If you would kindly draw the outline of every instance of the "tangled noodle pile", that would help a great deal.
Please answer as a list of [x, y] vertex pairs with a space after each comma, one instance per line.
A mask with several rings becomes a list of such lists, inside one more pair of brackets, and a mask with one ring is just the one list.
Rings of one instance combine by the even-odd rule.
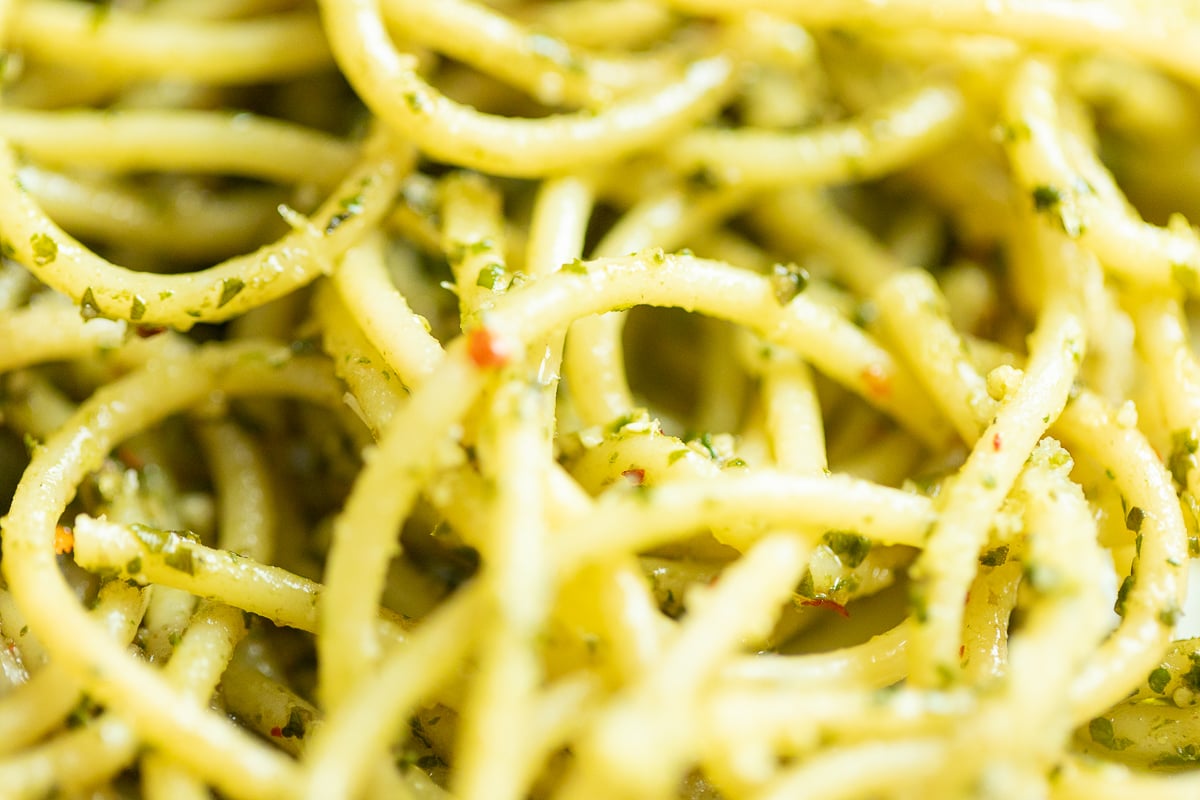
[[0, 5], [4, 53], [0, 110], [0, 568], [0, 796], [16, 798], [671, 798], [1189, 798], [1199, 794], [1200, 605], [1188, 600], [1189, 559], [1200, 554], [1200, 367], [1192, 343], [1200, 265], [1200, 43], [1200, 8], [1179, 0], [112, 0], [10, 0]]

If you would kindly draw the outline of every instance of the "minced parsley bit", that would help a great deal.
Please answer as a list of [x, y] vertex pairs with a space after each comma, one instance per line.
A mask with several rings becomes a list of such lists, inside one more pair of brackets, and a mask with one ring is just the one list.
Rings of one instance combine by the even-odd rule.
[[980, 556], [979, 561], [981, 565], [991, 567], [999, 567], [1007, 562], [1010, 549], [1008, 544], [1004, 544], [991, 549], [985, 552]]
[[773, 266], [770, 280], [777, 302], [781, 305], [786, 305], [806, 289], [810, 281], [810, 275], [804, 268], [792, 263], [784, 264], [778, 263]]
[[238, 294], [244, 289], [245, 285], [241, 279], [235, 278], [227, 278], [222, 281], [221, 293], [217, 307], [220, 308], [227, 304]]
[[1054, 186], [1048, 185], [1039, 185], [1034, 188], [1032, 192], [1032, 197], [1035, 209], [1040, 212], [1054, 209], [1060, 204], [1063, 198], [1062, 192]]
[[1181, 429], [1172, 433], [1172, 446], [1168, 460], [1168, 467], [1176, 483], [1182, 488], [1187, 486], [1187, 478], [1189, 471], [1197, 465], [1197, 451], [1200, 447], [1200, 443], [1191, 429]]
[[87, 321], [93, 319], [103, 316], [102, 312], [96, 302], [92, 287], [87, 287], [81, 299], [80, 306], [80, 314], [83, 320]]
[[846, 567], [854, 568], [860, 565], [866, 557], [871, 549], [872, 543], [870, 539], [852, 531], [839, 531], [835, 530], [824, 533], [823, 541]]
[[1117, 737], [1111, 720], [1103, 717], [1097, 717], [1090, 721], [1088, 728], [1090, 736], [1094, 742], [1110, 750], [1118, 751], [1126, 749], [1133, 744], [1133, 740], [1123, 737]]
[[481, 268], [477, 276], [475, 283], [477, 287], [485, 288], [493, 291], [497, 291], [503, 287], [504, 266], [496, 262], [492, 262]]
[[1150, 673], [1147, 683], [1150, 689], [1156, 693], [1163, 694], [1171, 678], [1171, 673], [1166, 667], [1158, 667]]
[[55, 261], [58, 253], [58, 247], [54, 239], [47, 235], [40, 233], [31, 235], [30, 240], [33, 260], [36, 265], [45, 265]]
[[1137, 506], [1133, 506], [1128, 511], [1125, 522], [1127, 529], [1136, 533], [1140, 532], [1145, 516], [1143, 509]]
[[133, 322], [143, 318], [146, 310], [145, 302], [143, 298], [137, 295], [134, 295], [131, 302], [130, 318]]
[[1182, 610], [1177, 606], [1173, 604], [1160, 610], [1158, 614], [1158, 619], [1160, 623], [1166, 627], [1174, 627], [1175, 625], [1183, 615]]

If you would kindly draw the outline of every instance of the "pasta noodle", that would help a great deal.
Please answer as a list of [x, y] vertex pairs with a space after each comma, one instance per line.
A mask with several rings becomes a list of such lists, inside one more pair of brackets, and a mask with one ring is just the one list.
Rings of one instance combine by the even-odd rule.
[[1199, 15], [1190, 3], [1111, 0], [744, 0], [13, 0], [0, 10], [0, 684], [0, 798], [563, 798], [973, 798], [1190, 797], [1200, 790], [1200, 607], [1187, 581], [1200, 551], [1200, 366], [1194, 341], [1200, 270], [1196, 154]]

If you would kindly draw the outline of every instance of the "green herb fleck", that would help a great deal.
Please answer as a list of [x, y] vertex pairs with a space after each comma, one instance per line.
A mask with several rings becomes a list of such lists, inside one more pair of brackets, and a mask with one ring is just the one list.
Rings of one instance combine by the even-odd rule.
[[562, 271], [577, 274], [584, 275], [588, 274], [588, 268], [584, 261], [578, 258], [573, 259], [573, 260], [562, 265]]
[[916, 581], [910, 584], [909, 593], [909, 603], [914, 617], [919, 624], [925, 624], [928, 620], [928, 607], [927, 586], [922, 582]]
[[871, 539], [851, 531], [839, 531], [835, 530], [824, 533], [824, 543], [836, 554], [843, 565], [852, 569], [859, 566], [867, 556], [872, 546]]
[[287, 724], [281, 730], [281, 735], [286, 738], [302, 738], [306, 732], [311, 713], [294, 705], [290, 712]]
[[86, 288], [81, 300], [80, 313], [82, 319], [86, 321], [103, 316], [96, 302], [92, 288], [90, 286]]
[[1149, 688], [1156, 693], [1162, 694], [1169, 683], [1171, 678], [1171, 673], [1166, 667], [1158, 667], [1149, 674], [1148, 681]]
[[58, 247], [54, 239], [45, 234], [39, 233], [35, 233], [30, 238], [33, 260], [36, 265], [45, 265], [55, 261], [58, 253]]
[[423, 93], [415, 92], [408, 92], [404, 94], [404, 101], [412, 113], [419, 114], [428, 110], [430, 104], [429, 100]]
[[781, 305], [786, 305], [806, 289], [810, 281], [810, 275], [804, 268], [792, 263], [778, 263], [773, 265], [770, 281], [777, 302]]
[[1195, 657], [1193, 652], [1192, 665], [1189, 671], [1180, 676], [1181, 684], [1194, 693], [1200, 693], [1200, 662]]
[[225, 306], [245, 288], [245, 284], [241, 279], [235, 278], [227, 278], [222, 280], [222, 288], [217, 307], [220, 308]]
[[164, 554], [164, 561], [165, 565], [183, 573], [190, 575], [194, 575], [195, 566], [192, 552], [190, 548], [186, 547], [177, 547]]
[[1171, 262], [1170, 267], [1172, 280], [1188, 293], [1195, 294], [1200, 286], [1196, 269], [1192, 265], [1181, 262]]
[[1197, 451], [1200, 447], [1200, 443], [1191, 429], [1181, 429], [1172, 433], [1172, 446], [1168, 461], [1168, 466], [1175, 481], [1181, 489], [1186, 487], [1188, 472], [1197, 466]]
[[1154, 760], [1150, 765], [1154, 767], [1181, 766], [1197, 763], [1200, 759], [1200, 749], [1194, 743], [1181, 746], [1176, 746], [1174, 753], [1165, 753]]
[[493, 262], [481, 268], [476, 279], [475, 286], [495, 291], [502, 287], [502, 281], [505, 271], [503, 265]]
[[1008, 544], [998, 546], [987, 551], [980, 556], [979, 561], [981, 565], [991, 567], [997, 567], [1002, 565], [1007, 562], [1010, 548]]
[[145, 300], [140, 295], [134, 295], [131, 302], [130, 319], [136, 321], [143, 318], [146, 310]]
[[1118, 751], [1126, 749], [1133, 744], [1132, 740], [1122, 737], [1116, 737], [1111, 719], [1098, 717], [1090, 721], [1088, 728], [1092, 740], [1098, 744], [1110, 750]]
[[1183, 615], [1182, 610], [1176, 605], [1173, 604], [1160, 610], [1158, 614], [1158, 619], [1160, 623], [1166, 627], [1174, 627], [1175, 625]]
[[1144, 510], [1137, 506], [1133, 506], [1127, 513], [1125, 523], [1128, 530], [1135, 532], [1140, 532], [1145, 516]]
[[1054, 209], [1060, 204], [1063, 198], [1061, 191], [1055, 187], [1050, 185], [1039, 185], [1033, 189], [1032, 194], [1035, 209], [1040, 212]]
[[689, 452], [691, 452], [689, 448], [680, 448], [670, 452], [668, 455], [668, 465], [672, 465], [682, 458], [686, 457]]
[[1125, 577], [1119, 589], [1114, 607], [1114, 611], [1120, 616], [1124, 618], [1127, 608], [1128, 597], [1134, 586], [1135, 582], [1133, 574]]

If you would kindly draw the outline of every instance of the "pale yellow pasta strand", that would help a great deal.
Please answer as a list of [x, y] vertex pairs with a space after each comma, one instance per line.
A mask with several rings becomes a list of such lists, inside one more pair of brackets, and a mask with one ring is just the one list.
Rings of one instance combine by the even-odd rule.
[[1053, 790], [1051, 797], [1057, 800], [1125, 800], [1131, 797], [1152, 797], [1158, 800], [1191, 800], [1200, 789], [1200, 777], [1195, 773], [1157, 774], [1134, 770], [1123, 765], [1080, 756], [1072, 756], [1067, 759], [1057, 780], [1052, 784]]
[[125, 332], [124, 323], [98, 319], [87, 321], [82, 319], [77, 308], [64, 303], [49, 301], [30, 305], [0, 316], [0, 372], [6, 372], [44, 362], [80, 358], [95, 354], [103, 347], [113, 348], [120, 344]]
[[[37, 741], [60, 724], [82, 696], [81, 686], [61, 664], [51, 660], [35, 672], [28, 681], [0, 698], [0, 755], [4, 755]], [[90, 614], [121, 647], [130, 643], [137, 631], [144, 608], [142, 593], [131, 587], [110, 582], [99, 591], [96, 606]]]
[[[379, 135], [365, 145], [363, 158], [314, 216], [320, 229], [297, 230], [252, 254], [238, 256], [209, 269], [193, 273], [162, 275], [137, 272], [112, 264], [93, 253], [44, 216], [31, 199], [10, 177], [0, 178], [0, 209], [4, 214], [0, 231], [13, 247], [14, 257], [31, 269], [38, 279], [74, 299], [86, 315], [132, 320], [147, 324], [167, 324], [184, 330], [198, 322], [222, 321], [283, 295], [313, 280], [365, 230], [382, 216], [411, 160], [411, 154], [394, 155], [386, 137]], [[9, 148], [0, 148], [0, 176], [11, 175], [15, 165]]]
[[482, 387], [485, 375], [469, 360], [467, 342], [461, 338], [448, 346], [445, 359], [384, 429], [377, 448], [359, 476], [334, 527], [332, 544], [326, 566], [325, 589], [319, 619], [317, 648], [321, 667], [320, 695], [325, 708], [335, 709], [381, 654], [373, 622], [388, 560], [397, 549], [396, 528], [408, 511], [423, 483], [439, 465], [439, 452], [447, 443], [451, 427], [459, 422]]
[[437, 3], [415, 3], [404, 0], [386, 0], [382, 9], [390, 28], [407, 38], [433, 48], [527, 92], [544, 104], [598, 107], [637, 86], [665, 82], [676, 66], [664, 60], [633, 54], [621, 58], [582, 51], [548, 35], [524, 28], [516, 22], [482, 4], [465, 0], [447, 0]]
[[235, 423], [222, 420], [200, 422], [193, 427], [209, 464], [218, 497], [218, 545], [220, 549], [236, 553], [264, 564], [272, 563], [278, 523], [276, 508], [277, 498], [274, 493], [265, 454], [255, 441]]
[[[131, 725], [112, 712], [108, 712], [86, 725], [0, 763], [0, 775], [6, 788], [6, 796], [14, 798], [39, 798], [56, 789], [81, 790], [114, 776], [135, 758], [139, 741]], [[199, 707], [210, 695], [245, 628], [240, 613], [233, 609], [210, 608], [199, 613], [195, 624], [187, 629], [176, 653], [163, 671], [166, 678], [194, 706]]]
[[305, 797], [315, 800], [333, 797], [352, 797], [367, 778], [366, 765], [385, 756], [398, 728], [420, 700], [446, 681], [476, 640], [478, 633], [474, 625], [483, 606], [484, 596], [476, 584], [462, 590], [424, 620], [403, 643], [386, 652], [378, 668], [346, 694], [343, 703], [329, 714], [314, 739], [306, 757], [307, 784]]
[[254, 114], [189, 110], [55, 111], [10, 109], [0, 110], [0, 135], [31, 159], [48, 164], [92, 167], [122, 172], [154, 170], [234, 174], [288, 183], [314, 183], [325, 189], [332, 189], [355, 162], [353, 145], [315, 130]]
[[[239, 642], [246, 632], [246, 623], [238, 609], [206, 602], [199, 607], [168, 663], [168, 674], [195, 703], [205, 704], [209, 701]], [[198, 777], [182, 770], [178, 765], [158, 753], [149, 753], [142, 760], [143, 788], [147, 798], [174, 798], [203, 800], [209, 796], [205, 782]]]
[[912, 570], [916, 582], [914, 600], [917, 622], [910, 650], [912, 679], [920, 685], [935, 686], [955, 679], [960, 670], [957, 653], [961, 637], [963, 602], [991, 521], [1037, 440], [1062, 411], [1082, 357], [1084, 333], [1078, 316], [1061, 303], [1047, 307], [1031, 339], [1029, 365], [1017, 390], [1001, 404], [952, 483], [938, 496], [938, 517]]
[[[59, 573], [52, 546], [54, 527], [80, 481], [118, 441], [171, 413], [202, 400], [221, 380], [227, 391], [236, 392], [252, 386], [263, 392], [284, 370], [268, 366], [261, 344], [249, 343], [160, 359], [101, 389], [80, 407], [72, 419], [37, 452], [16, 492], [4, 526], [4, 572], [12, 592], [47, 651], [103, 703], [118, 711], [146, 740], [198, 771], [218, 759], [224, 766], [213, 782], [233, 797], [270, 796], [286, 790], [296, 776], [295, 768], [220, 718], [184, 701], [149, 668], [117, 647], [87, 617]], [[177, 736], [179, 729], [192, 732], [185, 741]]]
[[483, 561], [480, 578], [491, 607], [480, 650], [477, 677], [465, 700], [457, 747], [454, 793], [465, 800], [518, 800], [529, 792], [523, 784], [522, 755], [530, 750], [529, 732], [522, 724], [543, 672], [535, 644], [546, 621], [546, 608], [552, 595], [543, 494], [549, 460], [548, 442], [544, 440], [540, 393], [528, 390], [521, 380], [510, 380], [495, 390], [479, 441], [481, 471], [494, 487], [488, 529], [479, 547]]
[[471, 326], [477, 315], [491, 306], [493, 297], [509, 288], [514, 278], [506, 260], [502, 197], [495, 184], [478, 174], [463, 172], [451, 175], [441, 183], [442, 246], [454, 277], [455, 291], [458, 297], [463, 328]]
[[823, 421], [811, 370], [804, 362], [786, 354], [771, 352], [760, 369], [761, 390], [766, 408], [766, 422], [775, 463], [783, 470], [801, 473], [820, 474], [828, 468]]
[[1180, 280], [1187, 289], [1195, 291], [1200, 263], [1200, 238], [1187, 227], [1160, 227], [1143, 222], [1121, 198], [1102, 195], [1075, 163], [1065, 149], [1059, 108], [1054, 96], [1058, 85], [1056, 73], [1045, 62], [1030, 60], [1017, 73], [1006, 97], [1007, 123], [1011, 131], [1008, 137], [1008, 151], [1017, 174], [1038, 209], [1058, 220], [1064, 229], [1096, 254], [1108, 270], [1133, 283], [1161, 288]]
[[[827, 375], [863, 396], [868, 402], [896, 418], [920, 438], [936, 444], [945, 439], [945, 422], [925, 405], [912, 378], [895, 363], [894, 358], [849, 321], [800, 295], [782, 307], [768, 279], [726, 265], [684, 255], [664, 255], [656, 251], [637, 256], [582, 265], [585, 269], [556, 273], [497, 300], [492, 317], [498, 330], [509, 331], [522, 340], [534, 330], [552, 330], [583, 316], [638, 304], [675, 306], [745, 325], [770, 342], [792, 349]], [[586, 383], [575, 387], [577, 391], [589, 391]]]
[[314, 315], [321, 326], [323, 347], [333, 360], [338, 375], [350, 389], [344, 400], [376, 439], [402, 404], [404, 392], [399, 380], [393, 381], [385, 359], [370, 343], [334, 290], [328, 284], [322, 283], [317, 288], [313, 304]]
[[1132, 588], [1128, 592], [1125, 617], [1117, 628], [1094, 653], [1071, 686], [1072, 711], [1077, 722], [1087, 720], [1123, 699], [1131, 686], [1141, 681], [1157, 665], [1168, 644], [1187, 589], [1187, 533], [1171, 478], [1143, 434], [1135, 427], [1121, 426], [1114, 411], [1095, 395], [1085, 390], [1069, 404], [1055, 426], [1064, 439], [1111, 471], [1116, 485], [1129, 504], [1143, 509], [1141, 552]]
[[731, 660], [720, 672], [721, 680], [730, 685], [754, 685], [797, 686], [838, 684], [847, 685], [860, 684], [869, 688], [883, 688], [903, 679], [907, 668], [906, 651], [912, 620], [906, 620], [893, 628], [872, 638], [865, 643], [823, 653], [794, 656], [764, 654]]
[[19, 4], [13, 15], [10, 42], [28, 55], [47, 62], [85, 66], [100, 73], [122, 79], [173, 77], [207, 83], [245, 84], [306, 74], [328, 67], [331, 57], [318, 19], [310, 13], [296, 12], [238, 21], [212, 21], [159, 19], [118, 8], [101, 8], [76, 0], [36, 0]]
[[662, 41], [676, 22], [668, 9], [651, 0], [561, 0], [555, 3], [540, 3], [526, 10], [532, 28], [580, 45], [599, 48], [633, 49]]
[[[672, 250], [703, 230], [714, 226], [733, 213], [747, 201], [748, 193], [739, 189], [727, 189], [697, 195], [673, 186], [643, 200], [627, 211], [596, 247], [594, 257], [618, 257], [656, 246]], [[630, 411], [634, 405], [625, 374], [621, 341], [625, 318], [624, 313], [606, 313], [577, 320], [571, 327], [565, 354], [565, 364], [569, 382], [573, 373], [580, 390], [572, 394], [577, 413], [586, 424], [604, 424]]]
[[[516, 119], [482, 114], [453, 102], [420, 78], [415, 71], [415, 59], [399, 54], [390, 40], [374, 0], [323, 0], [321, 8], [330, 44], [346, 76], [377, 115], [431, 157], [494, 174], [533, 177], [612, 160], [636, 150], [655, 145], [716, 110], [732, 88], [733, 69], [727, 59], [719, 57], [693, 62], [685, 71], [682, 80], [616, 102], [595, 113], [559, 115], [540, 119]], [[396, 0], [396, 9], [405, 8]]]
[[[571, 523], [572, 536], [554, 542], [556, 568], [565, 575], [593, 561], [632, 551], [641, 551], [710, 527], [735, 527], [741, 530], [792, 528], [799, 530], [853, 530], [880, 543], [920, 545], [934, 516], [929, 498], [842, 476], [804, 476], [757, 469], [752, 473], [673, 481], [648, 489], [653, 502], [648, 504], [637, 495], [613, 492], [600, 499], [593, 510]], [[742, 550], [754, 539], [730, 542]]]
[[[276, 624], [312, 633], [318, 630], [317, 608], [323, 589], [321, 585], [280, 568], [260, 563], [235, 551], [213, 549], [196, 542], [179, 532], [109, 522], [80, 515], [74, 525], [76, 561], [91, 571], [115, 571], [125, 579], [180, 589], [195, 595], [218, 600], [230, 606], [259, 615]], [[404, 638], [394, 614], [382, 613], [376, 624], [379, 634], [390, 642]]]
[[[779, 776], [760, 793], [753, 796], [755, 800], [784, 800], [807, 795], [833, 800], [849, 800], [876, 792], [885, 792], [917, 785], [945, 768], [945, 745], [939, 740], [915, 738], [902, 742], [871, 743], [856, 746], [828, 748], [822, 755], [783, 770]], [[862, 768], [869, 763], [870, 769]]]
[[948, 320], [948, 304], [933, 278], [925, 271], [912, 269], [900, 272], [883, 284], [875, 295], [882, 321], [889, 332], [891, 341], [905, 359], [932, 399], [953, 423], [961, 439], [970, 445], [976, 442], [994, 411], [995, 404], [988, 394], [985, 380], [977, 371], [964, 341]]
[[725, 15], [757, 8], [816, 27], [844, 26], [862, 22], [886, 28], [1004, 36], [1032, 44], [1061, 49], [1095, 49], [1122, 52], [1193, 80], [1200, 78], [1200, 59], [1193, 44], [1200, 35], [1200, 21], [1191, 5], [1175, 0], [1148, 5], [1143, 3], [1111, 3], [1100, 0], [1004, 0], [999, 6], [992, 0], [947, 0], [935, 4], [921, 0], [834, 0], [817, 4], [796, 0], [751, 0], [733, 7], [722, 0], [669, 0], [671, 6], [689, 11]]
[[255, 248], [281, 228], [276, 206], [283, 193], [276, 187], [245, 187], [215, 194], [203, 193], [180, 193], [167, 197], [149, 196], [119, 181], [52, 171], [27, 164], [19, 169], [18, 178], [48, 217], [74, 236], [106, 245], [131, 247], [139, 256], [175, 257], [188, 262], [210, 261]]
[[953, 735], [958, 720], [974, 711], [976, 700], [965, 690], [933, 694], [902, 687], [883, 693], [859, 687], [818, 687], [724, 688], [705, 698], [706, 759], [725, 757], [729, 774], [741, 787], [762, 787], [774, 776], [774, 757], [802, 758], [815, 756], [825, 742], [835, 739], [840, 745], [863, 744], [884, 738], [897, 745], [910, 738]]
[[362, 242], [350, 248], [333, 274], [332, 281], [342, 302], [353, 315], [363, 332], [404, 385], [415, 388], [432, 371], [442, 356], [443, 346], [429, 333], [426, 321], [411, 310], [405, 298], [390, 280], [384, 264], [384, 239], [376, 234], [369, 234]]
[[727, 568], [713, 588], [694, 590], [688, 599], [689, 614], [678, 635], [668, 646], [659, 662], [603, 712], [578, 747], [578, 767], [562, 790], [565, 798], [595, 796], [598, 786], [614, 792], [647, 797], [666, 797], [697, 757], [696, 694], [709, 676], [738, 648], [767, 634], [778, 616], [780, 603], [789, 596], [805, 565], [812, 548], [796, 535], [774, 534], [752, 546], [739, 561]]
[[878, 287], [891, 277], [901, 265], [864, 230], [834, 206], [829, 199], [809, 188], [798, 188], [779, 191], [758, 202], [752, 211], [753, 219], [766, 238], [785, 254], [794, 258], [814, 250], [832, 262], [832, 277], [863, 298], [871, 297]]
[[740, 128], [733, 130], [700, 130], [689, 133], [666, 151], [673, 168], [683, 171], [703, 169], [721, 182], [758, 187], [778, 187], [798, 184], [817, 185], [867, 179], [891, 172], [939, 148], [955, 133], [963, 121], [965, 109], [961, 95], [950, 86], [934, 85], [917, 89], [857, 118], [797, 132]]

